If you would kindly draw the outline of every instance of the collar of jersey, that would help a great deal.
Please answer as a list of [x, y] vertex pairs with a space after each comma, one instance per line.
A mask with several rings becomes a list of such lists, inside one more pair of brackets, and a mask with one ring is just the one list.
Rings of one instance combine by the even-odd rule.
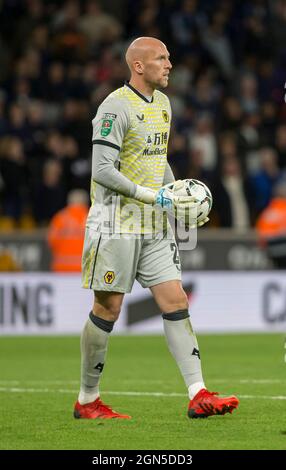
[[129, 87], [130, 89], [142, 99], [146, 102], [150, 104], [151, 103], [152, 103], [154, 99], [153, 95], [151, 101], [147, 101], [149, 100], [142, 94], [132, 86], [130, 85], [128, 81], [125, 81], [125, 86]]

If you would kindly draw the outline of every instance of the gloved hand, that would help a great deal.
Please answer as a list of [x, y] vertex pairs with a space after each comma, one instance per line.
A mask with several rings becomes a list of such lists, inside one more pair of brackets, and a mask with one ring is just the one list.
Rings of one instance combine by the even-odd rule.
[[209, 217], [206, 217], [206, 218], [197, 223], [197, 227], [201, 227], [202, 226], [210, 220]]
[[167, 184], [158, 190], [155, 196], [155, 204], [159, 205], [173, 215], [178, 219], [189, 225], [189, 220], [194, 221], [194, 226], [196, 226], [196, 222], [198, 213], [198, 209], [199, 201], [195, 197], [191, 196], [183, 196], [177, 195], [172, 191], [175, 190], [180, 189], [182, 185], [182, 181], [179, 180], [175, 182]]
[[207, 216], [206, 218], [200, 221], [196, 221], [196, 222], [190, 224], [189, 227], [190, 228], [192, 229], [201, 227], [210, 220], [209, 219]]
[[178, 180], [165, 185], [157, 191], [137, 185], [136, 188], [135, 199], [136, 199], [147, 204], [157, 204], [170, 213], [180, 221], [191, 228], [200, 227], [210, 220], [208, 217], [198, 222], [197, 219], [198, 218], [199, 202], [194, 196], [181, 196], [177, 194], [174, 194], [174, 190], [177, 192], [184, 188], [184, 183], [182, 180]]

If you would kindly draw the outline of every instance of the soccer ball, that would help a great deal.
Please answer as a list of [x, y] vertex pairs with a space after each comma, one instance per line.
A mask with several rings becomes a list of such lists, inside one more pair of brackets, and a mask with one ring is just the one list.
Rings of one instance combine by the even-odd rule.
[[172, 188], [175, 195], [182, 196], [193, 196], [199, 201], [197, 219], [198, 223], [204, 220], [208, 215], [212, 207], [213, 200], [212, 195], [208, 187], [202, 182], [198, 180], [194, 179], [186, 179], [174, 183]]

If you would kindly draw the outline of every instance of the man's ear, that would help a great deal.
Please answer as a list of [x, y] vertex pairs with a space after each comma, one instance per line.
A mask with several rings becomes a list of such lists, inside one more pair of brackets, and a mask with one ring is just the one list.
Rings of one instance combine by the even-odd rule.
[[144, 71], [144, 66], [142, 62], [138, 60], [133, 63], [134, 67], [134, 69], [138, 74], [142, 75]]

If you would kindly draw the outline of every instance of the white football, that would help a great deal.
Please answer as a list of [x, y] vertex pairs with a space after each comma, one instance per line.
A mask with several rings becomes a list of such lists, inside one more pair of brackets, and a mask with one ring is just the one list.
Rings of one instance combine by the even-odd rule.
[[199, 201], [197, 222], [203, 221], [209, 214], [213, 204], [213, 200], [211, 192], [207, 186], [202, 182], [198, 180], [194, 179], [187, 179], [183, 180], [174, 182], [173, 189], [174, 194], [181, 196], [193, 196]]

